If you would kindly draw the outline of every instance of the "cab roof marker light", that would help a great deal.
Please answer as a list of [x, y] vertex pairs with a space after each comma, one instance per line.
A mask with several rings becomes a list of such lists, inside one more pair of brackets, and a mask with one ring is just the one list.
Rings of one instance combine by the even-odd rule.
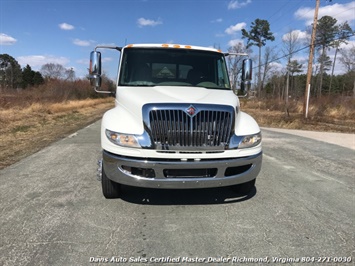
[[127, 48], [133, 47], [133, 44], [129, 44], [128, 46], [127, 44]]
[[173, 44], [173, 48], [180, 48], [180, 45], [175, 44], [174, 46]]
[[185, 45], [184, 47], [188, 49], [189, 49], [193, 48], [189, 45]]
[[169, 47], [169, 45], [167, 44], [162, 44], [162, 47]]

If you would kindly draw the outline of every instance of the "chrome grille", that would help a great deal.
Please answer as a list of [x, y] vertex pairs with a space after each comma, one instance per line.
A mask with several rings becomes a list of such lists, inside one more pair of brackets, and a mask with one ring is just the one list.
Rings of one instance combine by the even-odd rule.
[[[228, 144], [231, 133], [234, 116], [234, 110], [231, 106], [208, 105], [182, 105], [161, 106], [157, 105], [146, 107], [148, 110], [147, 124], [153, 140], [157, 146], [157, 149], [167, 150], [172, 149], [186, 148], [201, 149], [223, 149]], [[195, 112], [191, 115], [187, 113], [192, 106]]]

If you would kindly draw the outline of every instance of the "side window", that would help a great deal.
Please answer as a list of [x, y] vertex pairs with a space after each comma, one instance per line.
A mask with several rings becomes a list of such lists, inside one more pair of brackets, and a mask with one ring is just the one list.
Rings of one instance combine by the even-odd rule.
[[221, 60], [217, 60], [217, 78], [218, 86], [223, 87], [224, 87], [225, 82], [224, 81], [223, 69]]
[[129, 61], [127, 60], [129, 56], [130, 55], [126, 54], [123, 56], [122, 65], [120, 67], [120, 79], [119, 83], [122, 84], [127, 84], [129, 82], [131, 73], [131, 68], [130, 64], [128, 64]]
[[226, 62], [222, 59], [218, 59], [217, 62], [217, 77], [218, 85], [219, 87], [228, 88], [230, 87], [229, 82], [228, 75], [225, 63]]

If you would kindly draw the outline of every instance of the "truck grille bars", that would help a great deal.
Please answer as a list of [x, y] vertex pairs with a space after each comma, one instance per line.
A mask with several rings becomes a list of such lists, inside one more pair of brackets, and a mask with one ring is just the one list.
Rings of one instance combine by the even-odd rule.
[[176, 150], [185, 149], [194, 150], [224, 150], [228, 144], [231, 135], [234, 118], [234, 108], [230, 106], [215, 105], [195, 104], [191, 105], [185, 104], [146, 104], [143, 108], [144, 121], [148, 131], [154, 142], [157, 150]]

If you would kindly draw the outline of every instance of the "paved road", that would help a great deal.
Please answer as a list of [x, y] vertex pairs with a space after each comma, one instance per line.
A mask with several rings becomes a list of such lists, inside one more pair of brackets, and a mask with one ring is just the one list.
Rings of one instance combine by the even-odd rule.
[[299, 130], [286, 129], [268, 128], [263, 128], [266, 130], [278, 132], [300, 136], [313, 139], [319, 141], [333, 144], [348, 148], [355, 150], [355, 134], [342, 133], [326, 132], [311, 131]]
[[[247, 197], [238, 197], [228, 188], [224, 188], [192, 191], [141, 189], [124, 187], [123, 199], [105, 200], [102, 195], [100, 185], [96, 178], [96, 161], [100, 158], [99, 126], [98, 122], [65, 139], [58, 142], [0, 172], [0, 265], [107, 265], [104, 261], [114, 259], [116, 264], [126, 261], [125, 265], [147, 265], [144, 261], [156, 261], [148, 265], [176, 265], [174, 261], [191, 261], [182, 265], [197, 265], [192, 260], [205, 260], [200, 265], [237, 265], [248, 260], [267, 260], [271, 264], [301, 265], [292, 260], [331, 259], [341, 257], [351, 257], [353, 264], [355, 259], [354, 223], [355, 219], [354, 166], [354, 150], [304, 137], [263, 129], [264, 151], [263, 168], [257, 180], [257, 188]], [[225, 263], [218, 263], [224, 259]]]

